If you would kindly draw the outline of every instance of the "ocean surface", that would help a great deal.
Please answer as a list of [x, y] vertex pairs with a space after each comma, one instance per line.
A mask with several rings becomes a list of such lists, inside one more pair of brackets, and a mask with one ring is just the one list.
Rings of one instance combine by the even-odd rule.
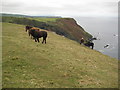
[[[78, 24], [84, 28], [84, 30], [91, 34], [92, 34], [92, 36], [97, 38], [98, 40], [93, 41], [95, 45], [94, 49], [98, 51], [99, 51], [104, 54], [118, 59], [118, 18], [116, 17], [74, 17], [75, 21], [76, 20]], [[108, 47], [104, 48], [104, 46], [105, 46], [108, 45]]]

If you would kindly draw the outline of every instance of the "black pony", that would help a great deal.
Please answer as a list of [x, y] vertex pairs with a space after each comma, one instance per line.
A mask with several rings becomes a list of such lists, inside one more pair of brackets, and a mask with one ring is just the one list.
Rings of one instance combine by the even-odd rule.
[[94, 43], [93, 42], [87, 41], [88, 42], [84, 43], [85, 46], [90, 47], [92, 46], [92, 50], [94, 47]]
[[38, 31], [34, 29], [31, 29], [30, 32], [30, 34], [34, 37], [35, 41], [35, 42], [39, 42], [39, 38], [43, 37], [42, 45], [44, 42], [44, 40], [46, 45], [47, 32], [45, 31]]

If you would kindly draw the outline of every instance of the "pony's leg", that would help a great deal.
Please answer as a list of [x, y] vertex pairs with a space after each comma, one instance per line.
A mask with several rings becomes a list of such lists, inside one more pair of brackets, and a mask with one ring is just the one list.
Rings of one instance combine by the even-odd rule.
[[43, 38], [42, 45], [44, 43], [44, 39]]
[[93, 49], [93, 45], [92, 48], [90, 49]]
[[30, 32], [28, 32], [29, 36], [31, 35]]
[[33, 37], [34, 36], [30, 35], [30, 38], [33, 39]]
[[92, 45], [92, 50], [94, 47], [94, 45]]
[[36, 38], [34, 38], [35, 40], [35, 42], [37, 42]]
[[31, 37], [32, 40], [33, 38], [33, 37], [29, 32], [29, 36]]
[[31, 34], [31, 39], [33, 39], [32, 35]]
[[44, 42], [44, 36], [43, 38], [42, 45]]
[[46, 37], [45, 39], [45, 45], [46, 43]]
[[42, 45], [44, 42], [44, 40], [46, 45], [46, 37], [43, 37], [43, 40]]
[[39, 42], [39, 38], [37, 38], [38, 43]]

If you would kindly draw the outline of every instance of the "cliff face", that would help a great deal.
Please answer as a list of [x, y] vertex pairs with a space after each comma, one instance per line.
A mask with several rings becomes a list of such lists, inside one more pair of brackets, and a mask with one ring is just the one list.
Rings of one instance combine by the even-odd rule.
[[72, 18], [61, 18], [63, 19], [58, 19], [57, 21], [57, 25], [70, 35], [74, 40], [78, 41], [83, 37], [85, 39], [91, 38], [93, 36], [89, 34], [81, 27], [81, 26], [77, 24], [75, 20]]
[[2, 18], [2, 22], [16, 23], [17, 24], [29, 25], [40, 28], [55, 32], [60, 35], [64, 36], [68, 38], [76, 41], [79, 42], [82, 37], [85, 39], [91, 38], [93, 36], [91, 35], [84, 30], [81, 26], [79, 26], [73, 18], [46, 18], [38, 17], [40, 18], [32, 17], [34, 18], [28, 17], [20, 17], [6, 16], [8, 17], [4, 16]]

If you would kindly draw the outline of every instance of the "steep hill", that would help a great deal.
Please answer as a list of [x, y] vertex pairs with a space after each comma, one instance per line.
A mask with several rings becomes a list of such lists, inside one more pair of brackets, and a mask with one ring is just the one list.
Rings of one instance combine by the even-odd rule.
[[118, 62], [117, 60], [108, 56], [101, 54], [101, 53], [81, 45], [78, 43], [72, 40], [70, 40], [66, 38], [49, 31], [48, 32], [47, 44], [43, 44], [34, 42], [34, 40], [30, 39], [30, 38], [24, 29], [25, 26], [23, 25], [7, 23], [3, 23], [3, 35], [2, 56], [2, 60], [3, 66], [2, 64], [3, 73], [2, 82], [3, 88], [48, 88], [46, 87], [53, 88], [105, 88], [117, 88], [118, 86], [118, 65], [117, 67]]
[[77, 24], [75, 20], [72, 18], [61, 18], [53, 17], [55, 18], [41, 17], [17, 17], [14, 15], [10, 17], [11, 16], [7, 15], [9, 16], [3, 15], [2, 20], [2, 22], [17, 23], [15, 24], [29, 25], [43, 29], [45, 29], [51, 31], [52, 31], [58, 34], [66, 37], [70, 39], [74, 40], [78, 42], [80, 42], [80, 40], [83, 36], [84, 39], [87, 39], [92, 38], [92, 35], [91, 35], [84, 30], [81, 26]]
[[57, 19], [57, 23], [58, 27], [60, 27], [66, 32], [74, 39], [72, 40], [75, 40], [79, 42], [82, 37], [85, 39], [91, 38], [92, 36], [84, 30], [81, 26], [77, 24], [75, 20], [72, 18], [64, 18], [62, 19]]

